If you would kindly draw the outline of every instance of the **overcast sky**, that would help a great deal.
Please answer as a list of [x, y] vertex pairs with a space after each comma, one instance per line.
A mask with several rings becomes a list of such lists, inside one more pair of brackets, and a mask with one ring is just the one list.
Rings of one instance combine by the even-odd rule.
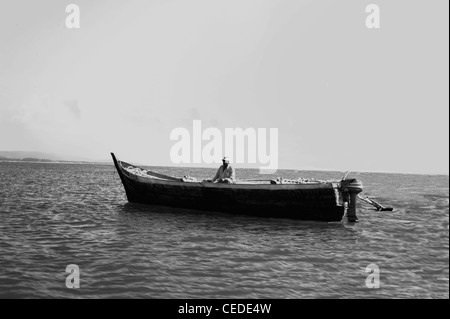
[[[170, 150], [175, 142], [169, 139], [173, 128], [182, 127], [192, 130], [192, 120], [200, 119], [204, 128], [279, 128], [279, 164], [280, 168], [423, 173], [449, 173], [449, 31], [448, 0], [419, 1], [243, 0], [146, 0], [48, 1], [0, 0], [0, 150], [42, 151], [95, 159], [107, 159], [110, 151], [116, 152], [123, 160], [151, 165], [171, 165]], [[381, 11], [381, 29], [367, 29], [365, 7], [371, 3], [379, 4]], [[77, 3], [81, 11], [81, 29], [66, 29], [66, 4]]]

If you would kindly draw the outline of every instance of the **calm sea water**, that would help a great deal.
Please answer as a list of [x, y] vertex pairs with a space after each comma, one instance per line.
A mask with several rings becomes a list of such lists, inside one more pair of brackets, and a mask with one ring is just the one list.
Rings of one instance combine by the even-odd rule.
[[[358, 224], [311, 222], [230, 216], [225, 214], [128, 204], [123, 187], [113, 166], [103, 165], [17, 163], [0, 162], [0, 298], [319, 298], [449, 298], [449, 177], [369, 173], [351, 174], [364, 182], [365, 193], [394, 208], [395, 212], [377, 212], [365, 204], [358, 204]], [[323, 179], [342, 178], [343, 173], [292, 171], [278, 171], [277, 175], [285, 178], [312, 177]], [[178, 176], [212, 177], [216, 170], [182, 169], [163, 168], [159, 171]], [[66, 267], [74, 263], [80, 268], [80, 289], [66, 288]], [[366, 288], [366, 266], [376, 264], [380, 270], [380, 289]], [[252, 170], [237, 170], [239, 178], [258, 178], [257, 172]]]

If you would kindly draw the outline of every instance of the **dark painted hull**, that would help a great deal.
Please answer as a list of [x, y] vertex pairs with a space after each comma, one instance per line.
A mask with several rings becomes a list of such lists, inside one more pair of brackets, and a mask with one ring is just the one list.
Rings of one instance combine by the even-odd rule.
[[246, 184], [189, 183], [177, 179], [169, 180], [163, 180], [148, 178], [133, 174], [125, 169], [129, 164], [117, 161], [112, 153], [115, 165], [124, 186], [126, 193], [129, 202], [136, 203], [195, 209], [274, 218], [289, 218], [303, 220], [328, 221], [341, 221], [345, 212], [344, 195], [341, 190], [341, 185], [337, 182], [310, 184], [276, 185]]

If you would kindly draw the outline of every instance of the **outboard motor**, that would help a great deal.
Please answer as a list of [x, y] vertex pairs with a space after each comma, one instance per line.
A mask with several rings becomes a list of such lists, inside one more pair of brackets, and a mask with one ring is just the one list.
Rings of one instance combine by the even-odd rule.
[[358, 220], [356, 213], [356, 203], [358, 196], [358, 194], [362, 192], [363, 188], [362, 182], [356, 179], [347, 179], [341, 181], [341, 189], [344, 199], [347, 204], [347, 217], [349, 222], [357, 222]]

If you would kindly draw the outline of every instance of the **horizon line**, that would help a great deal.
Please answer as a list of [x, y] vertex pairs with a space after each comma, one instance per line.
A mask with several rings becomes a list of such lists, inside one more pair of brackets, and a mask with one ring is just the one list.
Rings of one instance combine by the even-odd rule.
[[[383, 171], [373, 171], [351, 170], [328, 169], [324, 168], [293, 168], [281, 167], [276, 170], [304, 171], [327, 172], [340, 173], [344, 172], [357, 173], [390, 174], [409, 175], [432, 176], [450, 176], [449, 172], [443, 173], [431, 173], [405, 172]], [[92, 165], [96, 164], [99, 165], [114, 165], [113, 161], [105, 160], [88, 160], [84, 161], [78, 160], [51, 160], [43, 158], [35, 158], [38, 160], [44, 160], [44, 162], [36, 161], [23, 161], [22, 159], [14, 158], [8, 159], [0, 160], [0, 164], [2, 162], [37, 163], [35, 164], [69, 164]], [[136, 166], [153, 167], [175, 168], [179, 169], [183, 168], [214, 169], [218, 166], [180, 166], [168, 165], [164, 164], [152, 165], [140, 163], [137, 163]], [[245, 166], [241, 167], [235, 167], [235, 168], [259, 170], [259, 167], [248, 167]], [[273, 175], [277, 173], [271, 174], [260, 174], [263, 175]]]

